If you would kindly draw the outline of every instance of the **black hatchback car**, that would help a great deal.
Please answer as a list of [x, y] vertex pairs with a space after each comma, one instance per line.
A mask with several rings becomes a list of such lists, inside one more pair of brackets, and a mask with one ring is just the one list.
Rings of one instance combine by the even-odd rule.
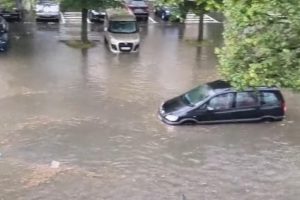
[[162, 104], [159, 111], [159, 116], [163, 122], [173, 125], [196, 123], [204, 124], [211, 123], [242, 122], [266, 120], [275, 121], [283, 120], [286, 111], [285, 102], [280, 90], [276, 87], [259, 87], [242, 91], [237, 91], [226, 82], [221, 80], [217, 81], [211, 82], [197, 87], [184, 94], [167, 101]]

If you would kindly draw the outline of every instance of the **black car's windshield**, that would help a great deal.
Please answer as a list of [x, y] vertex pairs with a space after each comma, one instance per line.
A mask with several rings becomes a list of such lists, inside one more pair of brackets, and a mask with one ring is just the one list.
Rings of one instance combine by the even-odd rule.
[[126, 34], [133, 33], [137, 32], [137, 23], [134, 21], [111, 21], [109, 25], [109, 32], [116, 33], [124, 33]]
[[188, 103], [189, 105], [193, 106], [205, 99], [205, 98], [209, 96], [210, 92], [212, 92], [212, 91], [207, 85], [203, 85], [195, 88], [186, 93], [182, 96]]

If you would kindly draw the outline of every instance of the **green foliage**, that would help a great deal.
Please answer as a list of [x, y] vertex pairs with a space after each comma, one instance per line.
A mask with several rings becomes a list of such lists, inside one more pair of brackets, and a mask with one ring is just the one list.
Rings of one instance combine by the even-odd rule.
[[0, 0], [0, 8], [12, 9], [13, 8], [17, 5], [16, 4], [15, 0]]
[[285, 87], [300, 90], [300, 7], [299, 0], [224, 0], [224, 11], [227, 21], [224, 34], [225, 44], [223, 48], [217, 51], [220, 61], [220, 70], [223, 76], [232, 83], [233, 86], [240, 88], [263, 85]]

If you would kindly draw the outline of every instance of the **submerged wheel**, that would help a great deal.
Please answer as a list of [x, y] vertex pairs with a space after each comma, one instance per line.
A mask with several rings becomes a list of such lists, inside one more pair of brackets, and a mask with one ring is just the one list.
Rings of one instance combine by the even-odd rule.
[[195, 121], [191, 120], [187, 120], [181, 123], [183, 125], [194, 125], [197, 123]]

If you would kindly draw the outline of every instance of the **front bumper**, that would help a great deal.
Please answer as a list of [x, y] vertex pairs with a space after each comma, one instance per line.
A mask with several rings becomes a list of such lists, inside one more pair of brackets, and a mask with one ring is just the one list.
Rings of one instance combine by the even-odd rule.
[[59, 20], [60, 19], [60, 15], [58, 14], [52, 15], [48, 15], [44, 14], [46, 15], [41, 14], [37, 14], [39, 15], [36, 15], [36, 19], [39, 20]]
[[171, 125], [177, 125], [181, 124], [181, 121], [180, 120], [173, 122], [174, 121], [170, 121], [166, 119], [164, 114], [161, 113], [161, 108], [158, 112], [158, 118], [163, 122], [166, 124]]
[[129, 42], [127, 43], [121, 42], [117, 43], [111, 43], [109, 46], [109, 50], [110, 48], [111, 52], [116, 53], [137, 53], [139, 51], [140, 45], [139, 43], [135, 43]]

